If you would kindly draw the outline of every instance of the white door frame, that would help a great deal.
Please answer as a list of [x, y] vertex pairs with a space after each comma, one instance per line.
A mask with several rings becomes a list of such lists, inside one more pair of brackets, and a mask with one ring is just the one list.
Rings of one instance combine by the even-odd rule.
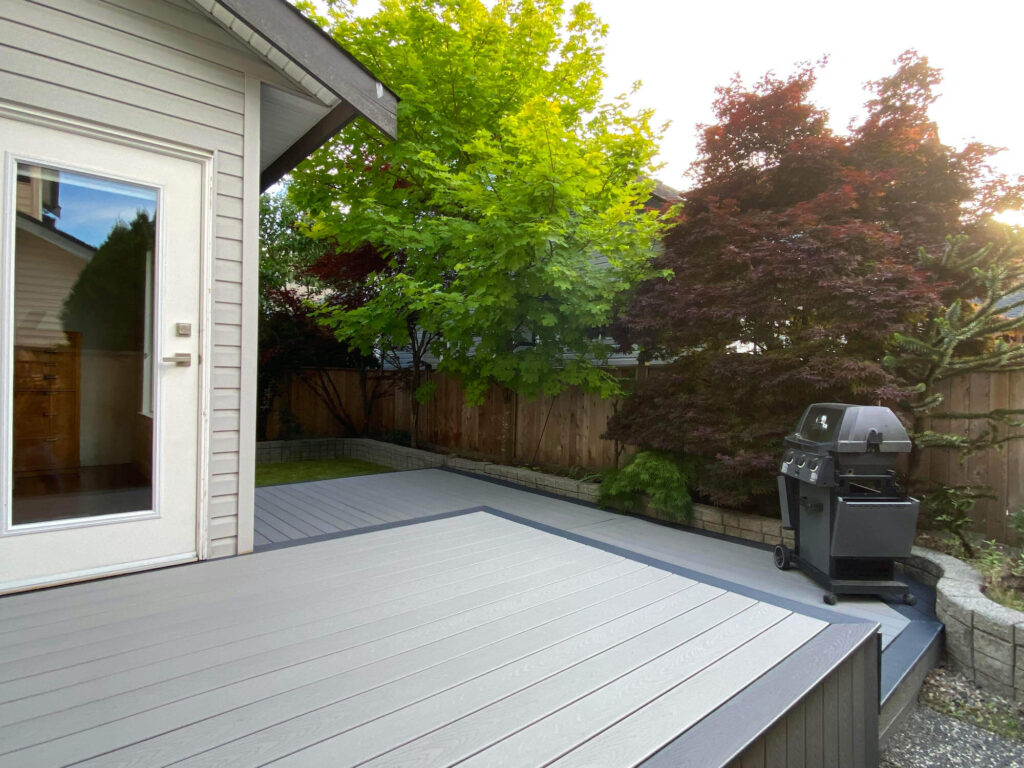
[[[199, 560], [208, 558], [209, 497], [212, 361], [214, 202], [216, 198], [214, 189], [216, 152], [130, 132], [0, 100], [0, 117], [41, 126], [171, 157], [192, 161], [200, 165], [202, 182], [200, 214], [200, 229], [199, 286], [198, 370], [199, 387], [197, 423], [196, 510], [195, 553]], [[39, 531], [141, 519], [154, 516], [154, 511], [91, 518], [75, 521], [7, 530], [7, 514], [0, 515], [0, 535], [8, 536]], [[57, 574], [45, 581], [46, 585], [149, 568], [194, 559], [189, 558], [162, 558], [158, 561], [146, 560], [75, 573]], [[11, 163], [24, 159], [17, 153], [4, 152], [4, 174], [3, 197], [13, 208], [15, 177]], [[12, 363], [5, 354], [0, 377], [3, 383], [2, 406], [8, 414], [13, 404], [9, 384], [13, 375]], [[10, 469], [10, 434], [0, 437], [0, 472]], [[4, 262], [13, 258], [13, 227], [2, 244]], [[87, 173], [96, 173], [86, 168], [63, 162], [62, 167]], [[123, 181], [146, 184], [126, 176]], [[156, 343], [153, 350], [155, 358], [161, 351]], [[4, 316], [2, 321], [10, 326], [12, 318]], [[158, 441], [154, 449], [160, 450]]]

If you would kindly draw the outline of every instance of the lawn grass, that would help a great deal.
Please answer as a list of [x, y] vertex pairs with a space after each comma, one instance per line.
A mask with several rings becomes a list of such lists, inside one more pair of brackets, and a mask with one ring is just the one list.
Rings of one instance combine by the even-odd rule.
[[351, 458], [339, 458], [335, 459], [298, 461], [264, 464], [257, 464], [255, 474], [255, 483], [257, 487], [371, 474], [390, 472], [390, 468], [378, 464]]

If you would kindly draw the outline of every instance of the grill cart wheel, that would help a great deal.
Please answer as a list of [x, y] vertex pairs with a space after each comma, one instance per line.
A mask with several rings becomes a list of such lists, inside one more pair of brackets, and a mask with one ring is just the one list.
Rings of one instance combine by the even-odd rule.
[[917, 602], [917, 597], [913, 594], [908, 592], [903, 595], [903, 601], [906, 605], [910, 606], [914, 606]]
[[823, 601], [828, 605], [832, 606], [836, 605], [837, 601], [836, 595], [830, 592], [823, 595]]
[[791, 566], [791, 551], [783, 544], [779, 544], [774, 549], [774, 563], [777, 568], [781, 570], [788, 570]]

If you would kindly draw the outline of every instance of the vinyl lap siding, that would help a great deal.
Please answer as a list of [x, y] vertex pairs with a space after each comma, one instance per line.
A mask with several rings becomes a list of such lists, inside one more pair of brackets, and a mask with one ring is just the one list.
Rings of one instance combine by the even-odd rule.
[[153, 136], [216, 151], [213, 274], [213, 348], [209, 525], [209, 557], [228, 556], [237, 552], [242, 334], [242, 284], [243, 136], [246, 73], [282, 85], [283, 78], [212, 21], [183, 4], [161, 0], [9, 0], [0, 5], [0, 93], [5, 99]]

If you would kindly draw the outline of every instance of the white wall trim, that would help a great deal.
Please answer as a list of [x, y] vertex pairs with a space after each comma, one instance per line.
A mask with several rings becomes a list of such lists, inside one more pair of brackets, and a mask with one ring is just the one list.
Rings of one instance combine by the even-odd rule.
[[214, 232], [216, 213], [216, 166], [218, 158], [216, 153], [212, 159], [203, 163], [203, 195], [201, 237], [198, 346], [199, 382], [197, 425], [198, 442], [197, 451], [196, 504], [196, 548], [198, 559], [203, 560], [209, 557], [209, 532], [210, 499], [209, 495], [212, 436], [212, 419], [211, 408], [212, 398], [213, 340]]
[[189, 160], [200, 161], [209, 161], [212, 156], [212, 151], [181, 143], [158, 139], [140, 134], [54, 113], [48, 111], [7, 102], [0, 100], [0, 116], [28, 123], [35, 124], [119, 144]]
[[258, 336], [258, 301], [260, 146], [260, 79], [246, 75], [245, 82], [243, 212], [241, 364], [240, 377], [240, 407], [237, 528], [237, 554], [245, 554], [253, 551], [254, 521]]
[[33, 589], [139, 571], [159, 567], [182, 564], [196, 561], [195, 553], [183, 553], [130, 563], [71, 572], [44, 577], [39, 577], [0, 584], [0, 595], [8, 593]]

